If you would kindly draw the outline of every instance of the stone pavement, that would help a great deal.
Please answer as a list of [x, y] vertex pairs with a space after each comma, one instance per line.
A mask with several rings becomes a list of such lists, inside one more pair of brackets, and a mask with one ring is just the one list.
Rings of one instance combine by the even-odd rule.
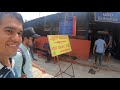
[[[75, 76], [75, 78], [120, 78], [120, 62], [119, 60], [115, 60], [113, 57], [111, 61], [106, 63], [107, 62], [103, 62], [103, 66], [102, 67], [98, 67], [98, 69], [93, 68], [94, 66], [94, 59], [95, 58], [91, 57], [90, 58], [88, 61], [80, 60], [81, 59], [73, 60], [77, 63], [73, 64], [73, 65]], [[49, 63], [45, 63], [45, 58], [41, 57], [39, 59], [35, 53], [35, 57], [39, 60], [37, 61], [33, 61], [37, 64], [41, 66], [40, 67], [44, 68], [47, 73], [48, 74], [53, 76], [57, 75], [55, 74], [60, 70], [59, 67], [58, 63], [57, 61], [55, 65], [53, 61], [52, 61]], [[70, 63], [64, 61], [60, 61], [60, 65], [63, 72], [70, 64]], [[73, 75], [72, 67], [71, 67], [65, 72], [71, 75]], [[88, 73], [91, 67], [92, 68], [95, 70], [95, 74], [92, 74]], [[63, 73], [63, 78], [71, 78], [70, 76]], [[62, 77], [60, 74], [57, 78], [62, 78]], [[44, 78], [43, 76], [42, 78]]]
[[34, 70], [32, 70], [33, 74], [33, 78], [52, 78], [55, 77], [47, 73], [43, 74], [41, 71], [36, 68], [33, 67], [32, 69]]

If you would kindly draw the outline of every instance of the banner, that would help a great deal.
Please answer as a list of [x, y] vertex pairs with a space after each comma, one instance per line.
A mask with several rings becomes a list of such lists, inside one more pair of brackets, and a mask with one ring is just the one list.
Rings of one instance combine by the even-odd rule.
[[107, 22], [120, 23], [120, 12], [95, 12], [95, 21], [103, 22]]
[[49, 43], [52, 56], [52, 57], [60, 55], [68, 52], [72, 51], [69, 39], [68, 35], [47, 35]]
[[75, 17], [71, 17], [61, 18], [59, 24], [59, 34], [62, 35], [76, 35], [76, 17], [74, 16]]
[[74, 16], [73, 19], [73, 35], [76, 36], [76, 16]]

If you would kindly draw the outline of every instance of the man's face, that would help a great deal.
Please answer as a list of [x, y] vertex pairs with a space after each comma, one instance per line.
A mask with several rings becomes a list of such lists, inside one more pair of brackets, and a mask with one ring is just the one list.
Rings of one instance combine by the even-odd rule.
[[6, 17], [3, 17], [2, 21], [0, 23], [0, 55], [3, 56], [9, 56], [10, 57], [15, 55], [20, 44], [21, 44], [22, 40], [22, 36], [23, 28], [22, 23], [21, 23], [16, 19], [12, 17], [8, 16], [4, 16]]
[[31, 37], [30, 36], [28, 40], [27, 38], [27, 45], [28, 47], [33, 45], [33, 38]]
[[33, 44], [33, 38], [31, 36], [29, 39], [29, 46], [32, 46]]

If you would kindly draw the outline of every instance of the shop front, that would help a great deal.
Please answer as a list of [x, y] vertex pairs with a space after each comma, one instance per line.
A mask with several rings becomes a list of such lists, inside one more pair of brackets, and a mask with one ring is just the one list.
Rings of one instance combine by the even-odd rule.
[[108, 33], [109, 30], [110, 32], [111, 30], [113, 39], [112, 42], [112, 47], [113, 45], [112, 49], [113, 49], [112, 55], [116, 57], [119, 57], [120, 55], [120, 50], [119, 52], [117, 48], [119, 48], [120, 38], [120, 12], [95, 12], [90, 15], [92, 16], [88, 18], [90, 18], [89, 25], [89, 29], [90, 29], [92, 34], [91, 41], [91, 50], [93, 47], [94, 43], [97, 38], [96, 38], [99, 33], [104, 34]]

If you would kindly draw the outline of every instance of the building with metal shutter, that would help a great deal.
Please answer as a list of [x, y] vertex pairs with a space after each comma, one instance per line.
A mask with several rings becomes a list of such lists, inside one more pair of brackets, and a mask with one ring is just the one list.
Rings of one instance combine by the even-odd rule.
[[[41, 36], [45, 36], [51, 34], [51, 35], [55, 35], [58, 34], [59, 30], [59, 22], [60, 18], [76, 16], [76, 38], [77, 36], [81, 36], [85, 37], [80, 39], [84, 39], [86, 40], [88, 39], [89, 31], [90, 31], [92, 35], [91, 40], [91, 47], [92, 49], [95, 39], [96, 41], [96, 36], [100, 31], [105, 32], [107, 30], [109, 31], [110, 29], [113, 33], [113, 45], [115, 42], [116, 46], [114, 47], [118, 47], [120, 42], [120, 25], [119, 20], [115, 22], [114, 23], [115, 19], [117, 18], [118, 19], [120, 19], [118, 14], [120, 14], [119, 12], [64, 12], [60, 13], [49, 15], [45, 17], [37, 18], [33, 20], [29, 21], [24, 24], [25, 28], [28, 27], [33, 27], [35, 29], [36, 33], [40, 34]], [[105, 17], [99, 16], [99, 20], [96, 20], [97, 14], [100, 15], [102, 15], [98, 13], [102, 13]], [[118, 17], [116, 17], [117, 15]], [[115, 18], [114, 20], [114, 16]]]

